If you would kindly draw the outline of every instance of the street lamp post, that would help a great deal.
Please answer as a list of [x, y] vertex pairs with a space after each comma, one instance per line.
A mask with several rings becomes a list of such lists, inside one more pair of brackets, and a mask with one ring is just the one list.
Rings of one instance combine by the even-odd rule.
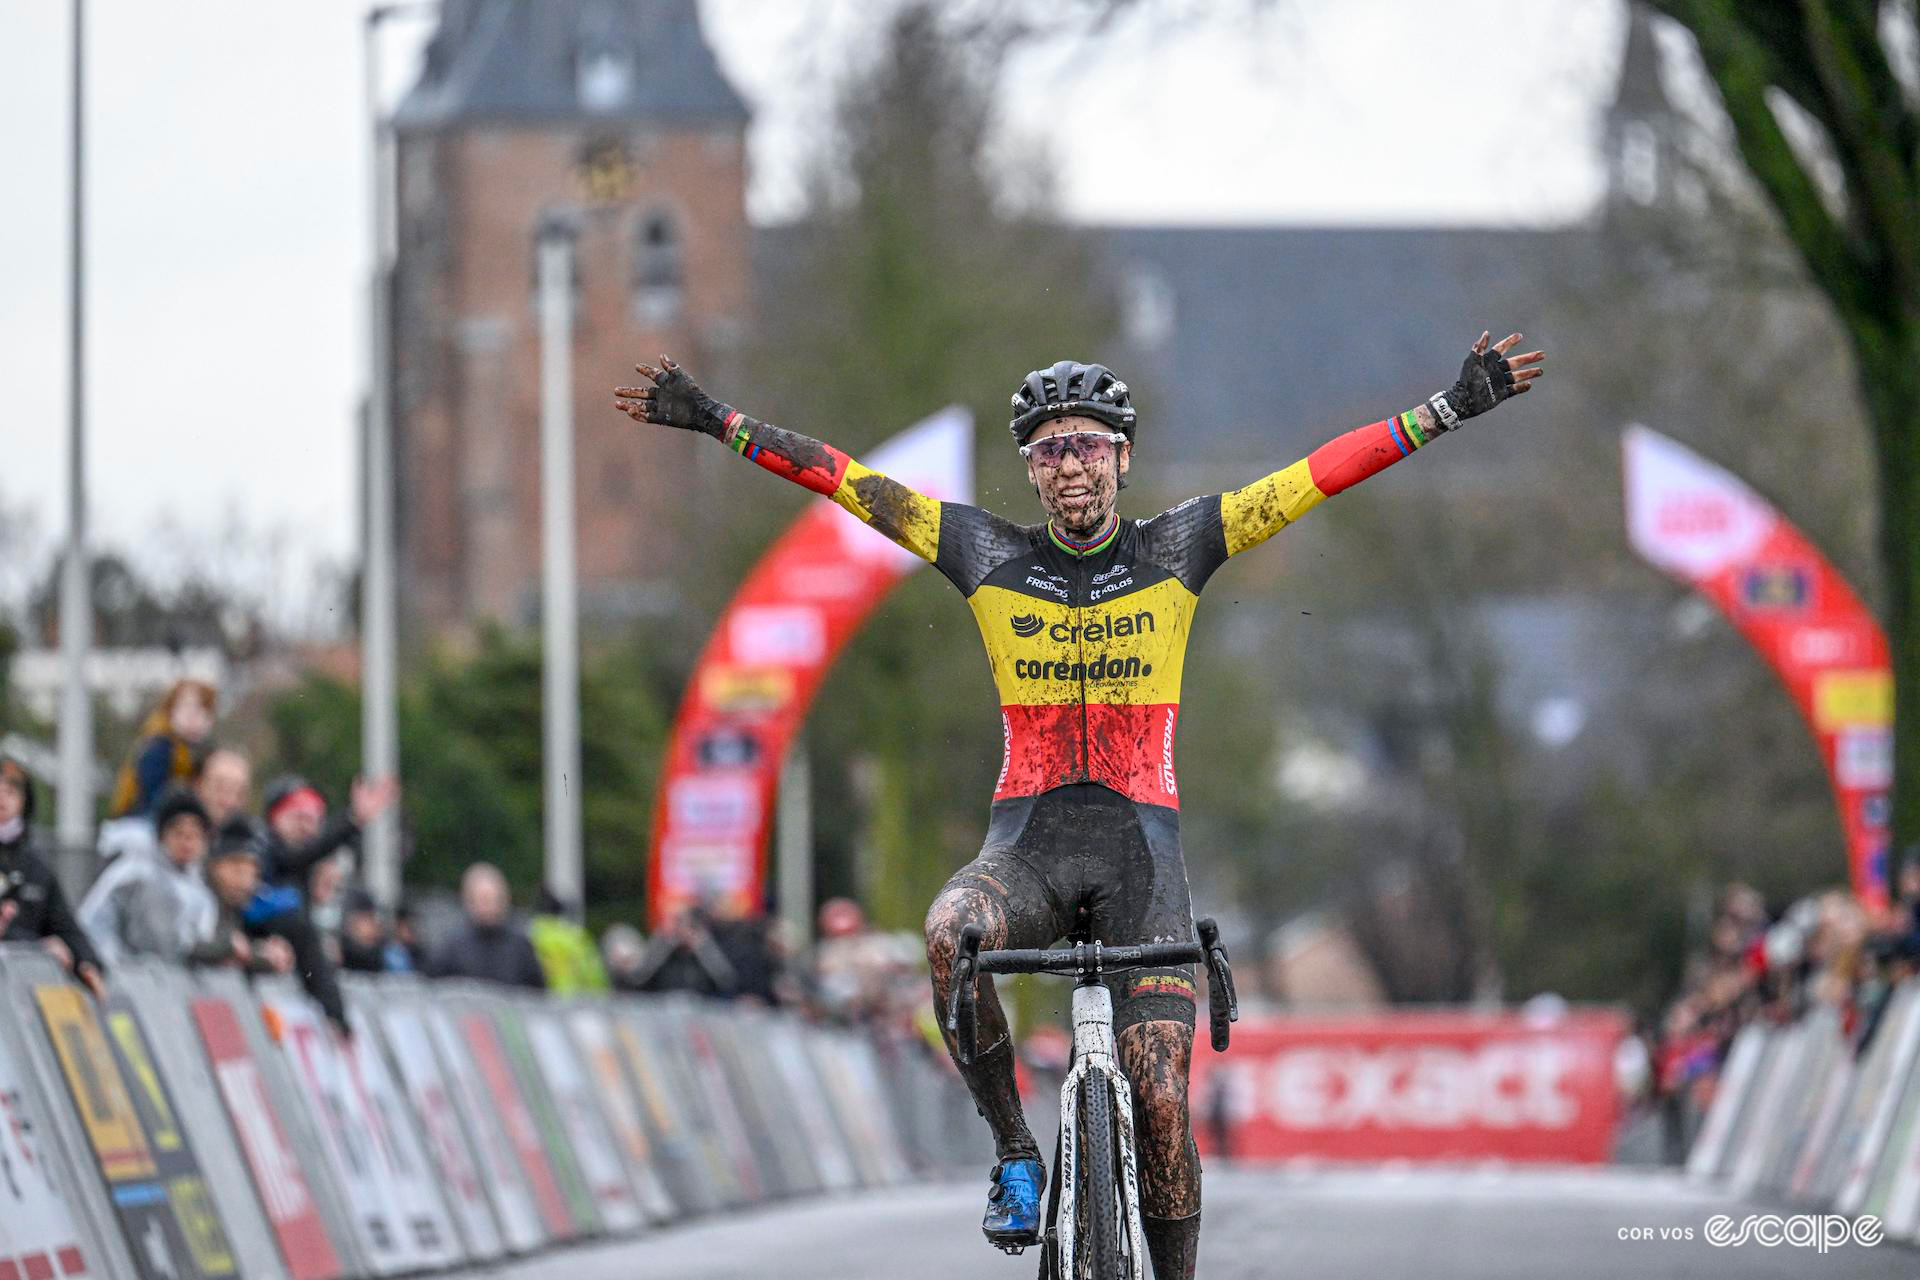
[[579, 715], [579, 664], [575, 536], [573, 424], [573, 276], [575, 229], [570, 219], [555, 215], [542, 221], [537, 244], [541, 427], [544, 825], [546, 886], [567, 910], [578, 912], [584, 901], [581, 831]]
[[[362, 693], [362, 771], [367, 777], [399, 779], [400, 772], [397, 702], [397, 605], [394, 534], [395, 493], [391, 371], [393, 252], [393, 128], [380, 103], [379, 33], [386, 19], [438, 7], [418, 4], [387, 4], [369, 9], [364, 24], [365, 94], [371, 137], [369, 178], [370, 238], [368, 400], [363, 425], [363, 552], [361, 598]], [[365, 881], [376, 902], [388, 910], [399, 904], [401, 889], [398, 813], [391, 807], [375, 819], [364, 834]]]
[[77, 896], [89, 877], [92, 864], [93, 812], [93, 752], [92, 713], [86, 666], [91, 643], [91, 608], [86, 534], [84, 326], [84, 0], [73, 0], [71, 140], [70, 338], [68, 500], [68, 533], [62, 571], [60, 618], [63, 677], [59, 720], [58, 873], [68, 893]]

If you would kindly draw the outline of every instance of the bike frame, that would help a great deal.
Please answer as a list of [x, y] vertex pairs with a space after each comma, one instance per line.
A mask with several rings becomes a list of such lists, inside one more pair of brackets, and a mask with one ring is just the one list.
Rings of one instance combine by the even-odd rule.
[[[1205, 964], [1207, 972], [1212, 1047], [1224, 1053], [1238, 1010], [1227, 953], [1212, 919], [1196, 921], [1197, 943], [1150, 943], [1113, 946], [1083, 940], [1063, 949], [982, 951], [983, 928], [973, 921], [961, 927], [949, 985], [945, 1029], [951, 1035], [956, 1061], [964, 1067], [975, 1061], [976, 979], [985, 974], [1049, 973], [1074, 975], [1072, 1063], [1061, 1089], [1060, 1150], [1049, 1199], [1052, 1221], [1042, 1227], [1041, 1243], [1052, 1250], [1057, 1276], [1071, 1277], [1078, 1243], [1075, 1211], [1082, 1182], [1078, 1094], [1096, 1077], [1112, 1108], [1120, 1207], [1126, 1223], [1121, 1236], [1126, 1257], [1126, 1280], [1147, 1280], [1131, 1083], [1120, 1066], [1110, 993], [1104, 980], [1117, 971], [1166, 965]], [[1022, 1253], [1026, 1244], [1001, 1244], [1008, 1253]]]
[[1056, 1237], [1061, 1276], [1073, 1275], [1077, 1225], [1074, 1207], [1078, 1202], [1080, 1171], [1078, 1156], [1079, 1092], [1089, 1076], [1101, 1079], [1113, 1108], [1121, 1180], [1120, 1197], [1128, 1249], [1128, 1280], [1146, 1280], [1144, 1240], [1140, 1206], [1131, 1086], [1119, 1063], [1110, 991], [1095, 978], [1077, 984], [1072, 997], [1073, 1062], [1060, 1091], [1061, 1121], [1059, 1165], [1056, 1176], [1061, 1179]]

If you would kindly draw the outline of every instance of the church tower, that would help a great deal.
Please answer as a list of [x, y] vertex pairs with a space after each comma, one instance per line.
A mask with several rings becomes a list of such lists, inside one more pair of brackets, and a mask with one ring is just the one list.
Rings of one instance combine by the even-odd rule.
[[1679, 172], [1676, 133], [1680, 122], [1661, 81], [1661, 59], [1650, 10], [1637, 0], [1628, 5], [1628, 30], [1614, 98], [1604, 116], [1603, 152], [1608, 170], [1608, 204], [1615, 212], [1632, 207], [1666, 209], [1674, 203]]
[[747, 318], [750, 261], [744, 204], [746, 104], [724, 79], [701, 29], [695, 0], [446, 0], [419, 79], [396, 110], [398, 243], [394, 306], [394, 405], [399, 585], [405, 634], [413, 642], [461, 634], [487, 619], [522, 625], [537, 616], [540, 566], [539, 347], [535, 289], [536, 235], [549, 218], [565, 218], [576, 230], [574, 375], [577, 550], [583, 623], [604, 625], [671, 609], [695, 440], [655, 431], [637, 448], [633, 426], [610, 409], [610, 386], [633, 379], [632, 363], [667, 350], [695, 369], [709, 368], [738, 343]]

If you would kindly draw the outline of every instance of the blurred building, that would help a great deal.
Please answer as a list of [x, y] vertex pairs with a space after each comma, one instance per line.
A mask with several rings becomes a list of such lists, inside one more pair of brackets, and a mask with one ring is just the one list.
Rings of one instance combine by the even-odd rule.
[[1281, 925], [1267, 941], [1266, 989], [1291, 1011], [1312, 1012], [1374, 1008], [1387, 1004], [1387, 995], [1374, 968], [1344, 920], [1329, 912], [1309, 911]]
[[[746, 105], [725, 79], [701, 29], [696, 0], [448, 0], [419, 80], [398, 109], [399, 253], [395, 390], [401, 590], [409, 636], [419, 639], [489, 620], [531, 622], [539, 593], [538, 339], [534, 300], [534, 239], [545, 218], [566, 217], [577, 226], [576, 476], [582, 609], [588, 626], [671, 611], [717, 514], [697, 510], [701, 471], [727, 462], [678, 433], [647, 432], [643, 451], [606, 408], [608, 387], [639, 358], [670, 350], [718, 384], [737, 383], [730, 358], [752, 323], [752, 299], [794, 290], [805, 227], [748, 228], [744, 214]], [[1341, 430], [1425, 398], [1480, 328], [1523, 318], [1529, 337], [1559, 354], [1608, 342], [1607, 317], [1550, 305], [1555, 299], [1606, 297], [1614, 213], [1662, 209], [1673, 202], [1673, 122], [1646, 13], [1635, 6], [1602, 142], [1614, 184], [1598, 218], [1565, 228], [1101, 226], [1087, 230], [1122, 307], [1119, 341], [1100, 357], [1125, 372], [1151, 425], [1143, 437], [1144, 502], [1245, 482], [1250, 459], [1280, 465]], [[1528, 430], [1504, 434], [1497, 449], [1440, 449], [1390, 484], [1447, 497], [1453, 510], [1500, 505], [1515, 493], [1551, 493], [1570, 445], [1618, 427], [1620, 408], [1585, 389], [1529, 405]], [[1635, 390], [1634, 411], [1666, 423], [1702, 420], [1715, 411], [1711, 387], [1676, 378]]]
[[[576, 232], [574, 394], [577, 423], [603, 418], [610, 386], [640, 357], [670, 350], [697, 368], [736, 343], [747, 313], [749, 252], [744, 206], [746, 105], [724, 78], [702, 32], [695, 0], [446, 0], [420, 76], [396, 111], [398, 248], [394, 395], [400, 587], [406, 633], [416, 641], [486, 619], [525, 623], [536, 616], [539, 590], [539, 327], [535, 304], [535, 239], [547, 219], [565, 219]], [[643, 455], [621, 431], [575, 431], [580, 606], [588, 623], [670, 609], [696, 441], [654, 432]]]

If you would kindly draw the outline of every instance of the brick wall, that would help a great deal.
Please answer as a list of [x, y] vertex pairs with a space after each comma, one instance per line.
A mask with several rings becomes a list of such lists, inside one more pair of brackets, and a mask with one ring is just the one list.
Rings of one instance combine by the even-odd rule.
[[[695, 439], [640, 431], [610, 410], [608, 389], [629, 379], [633, 362], [668, 350], [695, 368], [725, 354], [747, 321], [749, 274], [742, 135], [737, 127], [595, 131], [568, 124], [543, 129], [471, 126], [403, 137], [399, 166], [400, 268], [396, 307], [396, 419], [401, 587], [407, 634], [415, 641], [461, 635], [482, 619], [529, 621], [537, 604], [539, 568], [539, 348], [534, 286], [534, 242], [541, 219], [554, 209], [574, 211], [578, 217], [574, 376], [578, 562], [587, 623], [670, 606], [672, 569], [693, 517], [688, 481]], [[648, 243], [648, 228], [664, 217], [667, 246]], [[665, 280], [681, 279], [677, 308]]]

